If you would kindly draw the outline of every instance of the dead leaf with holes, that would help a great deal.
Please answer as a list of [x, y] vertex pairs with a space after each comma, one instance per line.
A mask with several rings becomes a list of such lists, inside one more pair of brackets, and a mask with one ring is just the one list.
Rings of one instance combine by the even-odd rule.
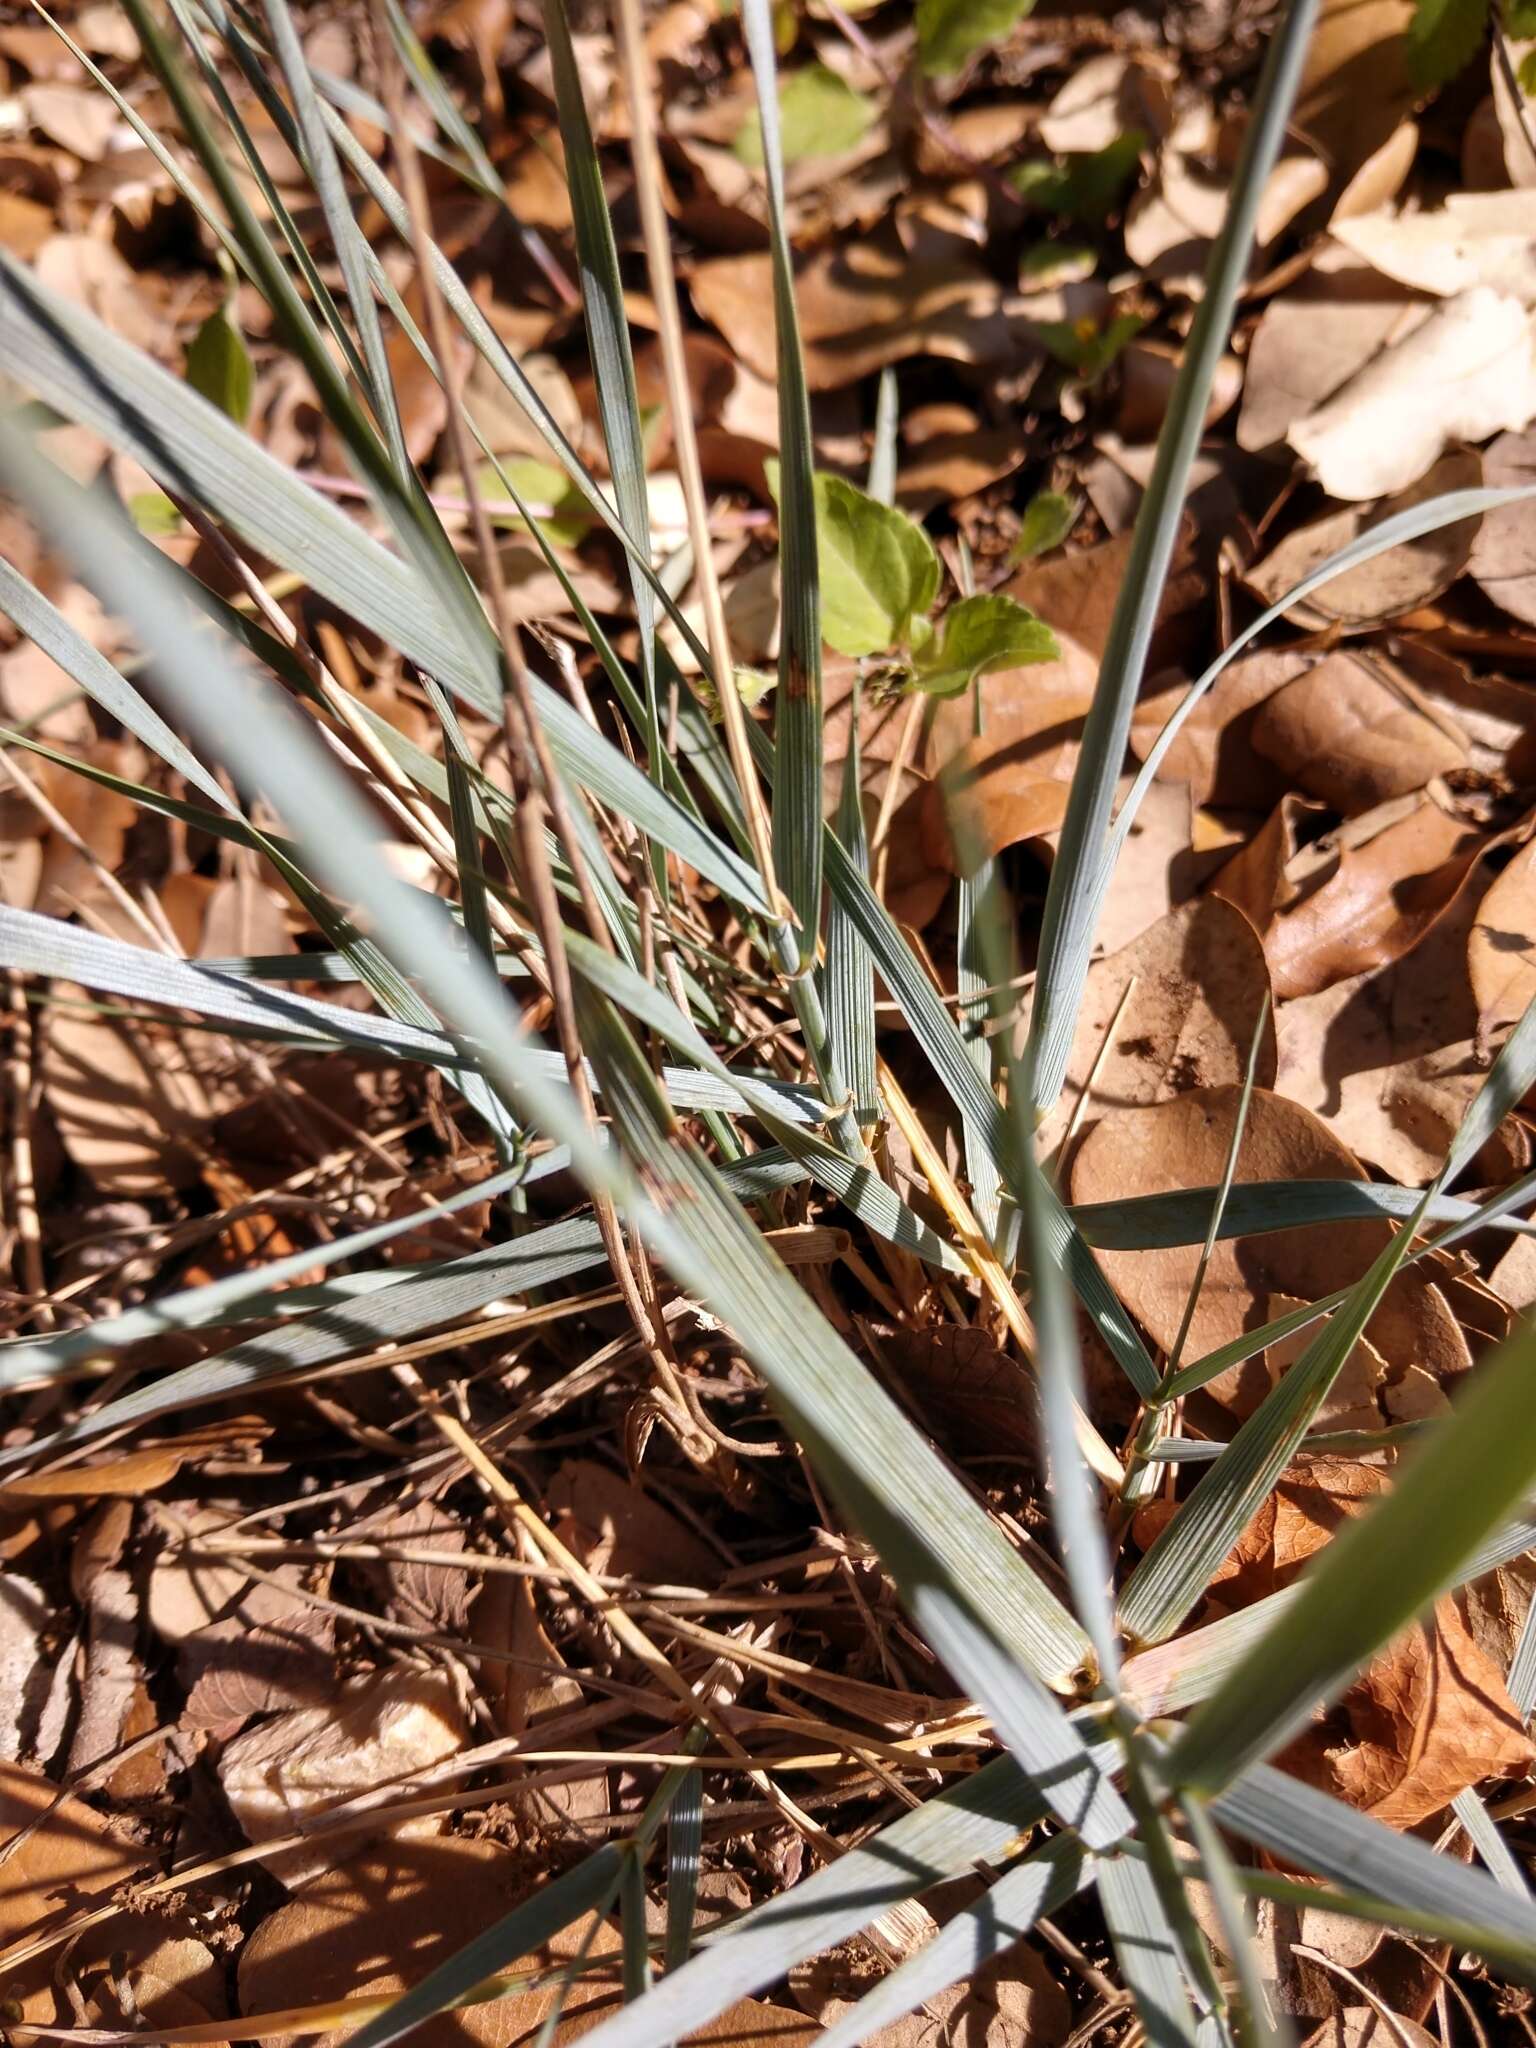
[[[1073, 1203], [1114, 1202], [1173, 1189], [1217, 1185], [1223, 1176], [1242, 1090], [1230, 1085], [1181, 1093], [1172, 1100], [1107, 1111], [1085, 1138], [1070, 1164], [1070, 1190]], [[1312, 1300], [1355, 1282], [1387, 1241], [1389, 1224], [1365, 1218], [1316, 1229], [1259, 1233], [1215, 1246], [1188, 1333], [1184, 1356], [1193, 1360], [1265, 1323], [1271, 1297]], [[1367, 1327], [1366, 1336], [1386, 1364], [1389, 1388], [1417, 1366], [1446, 1386], [1471, 1366], [1470, 1352], [1444, 1297], [1422, 1266], [1397, 1275]], [[1311, 1112], [1264, 1088], [1255, 1089], [1236, 1165], [1235, 1181], [1361, 1180], [1359, 1163]], [[1134, 1252], [1100, 1250], [1096, 1255], [1111, 1283], [1156, 1345], [1167, 1351], [1179, 1327], [1198, 1264], [1199, 1247], [1193, 1244]], [[1262, 1359], [1250, 1359], [1217, 1377], [1186, 1404], [1195, 1425], [1223, 1438], [1261, 1402], [1272, 1380]]]
[[1241, 1080], [1262, 1021], [1257, 1080], [1266, 1087], [1274, 1079], [1274, 1023], [1264, 1014], [1269, 982], [1261, 940], [1241, 912], [1219, 898], [1208, 897], [1169, 913], [1124, 949], [1093, 964], [1086, 983], [1062, 1096], [1040, 1129], [1040, 1146], [1053, 1151], [1074, 1117], [1089, 1130], [1100, 1116], [1130, 1105], [1163, 1102], [1191, 1088], [1210, 1088]]

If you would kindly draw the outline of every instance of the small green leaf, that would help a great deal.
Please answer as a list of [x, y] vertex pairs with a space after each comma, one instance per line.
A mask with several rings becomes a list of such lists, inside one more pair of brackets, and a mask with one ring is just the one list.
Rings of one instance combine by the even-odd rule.
[[[842, 654], [856, 656], [885, 652], [906, 640], [916, 615], [927, 611], [937, 594], [940, 577], [939, 559], [924, 529], [900, 510], [879, 503], [842, 478], [817, 471], [813, 482], [821, 595], [821, 625], [824, 642]], [[777, 462], [766, 464], [770, 486], [777, 499], [779, 483]]]
[[1074, 321], [1041, 322], [1035, 325], [1034, 332], [1055, 359], [1089, 384], [1095, 382], [1115, 360], [1120, 352], [1146, 323], [1139, 315], [1119, 314], [1103, 325], [1089, 317]]
[[1041, 491], [1034, 496], [1025, 510], [1019, 534], [1008, 557], [1010, 565], [1035, 558], [1056, 548], [1065, 541], [1081, 511], [1081, 500], [1051, 491]]
[[1406, 61], [1410, 80], [1420, 88], [1431, 89], [1449, 82], [1466, 67], [1483, 43], [1488, 28], [1489, 0], [1415, 0], [1414, 15], [1407, 32]]
[[1502, 12], [1504, 33], [1513, 41], [1523, 41], [1536, 38], [1536, 0], [1505, 0]]
[[954, 696], [985, 673], [1058, 659], [1061, 651], [1052, 630], [1032, 612], [1004, 594], [967, 597], [952, 607], [942, 620], [936, 642], [919, 655], [915, 672], [915, 687], [935, 696]]
[[1020, 289], [1026, 291], [1045, 291], [1084, 281], [1093, 275], [1098, 263], [1098, 252], [1088, 245], [1046, 239], [1030, 246], [1021, 254], [1019, 274]]
[[[495, 504], [505, 504], [507, 495], [502, 480], [503, 471], [520, 498], [533, 510], [534, 522], [552, 545], [575, 546], [594, 524], [592, 515], [565, 471], [531, 457], [508, 457], [501, 460], [500, 471], [495, 463], [484, 464], [477, 475], [477, 488], [483, 499]], [[493, 525], [524, 530], [523, 518], [511, 510], [490, 513]]]
[[153, 539], [175, 534], [183, 528], [181, 515], [172, 500], [164, 492], [152, 490], [133, 494], [127, 501], [127, 509], [136, 529], [147, 538]]
[[1094, 152], [1065, 154], [1052, 159], [1036, 159], [1017, 166], [1010, 175], [1012, 183], [1030, 206], [1064, 219], [1100, 226], [1118, 208], [1138, 170], [1148, 137], [1141, 131], [1131, 128]]
[[1532, 50], [1521, 62], [1517, 75], [1517, 81], [1523, 94], [1529, 97], [1536, 96], [1536, 50]]
[[1032, 8], [1034, 0], [917, 0], [916, 19], [921, 69], [930, 76], [943, 76], [957, 72], [974, 53], [1002, 39]]
[[[786, 163], [817, 156], [833, 156], [855, 148], [877, 117], [877, 106], [825, 65], [813, 63], [782, 78], [779, 89], [782, 148]], [[737, 135], [732, 150], [741, 162], [761, 168], [764, 161], [760, 115], [754, 108]]]
[[187, 350], [184, 373], [189, 384], [242, 428], [248, 419], [253, 394], [254, 367], [244, 339], [227, 310], [221, 306], [205, 320]]

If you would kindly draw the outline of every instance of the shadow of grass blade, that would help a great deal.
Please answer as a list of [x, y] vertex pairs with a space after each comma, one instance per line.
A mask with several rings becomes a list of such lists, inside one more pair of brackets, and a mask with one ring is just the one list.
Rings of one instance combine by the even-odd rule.
[[1218, 1791], [1244, 1768], [1278, 1748], [1389, 1639], [1454, 1582], [1467, 1557], [1536, 1489], [1536, 1402], [1531, 1399], [1536, 1333], [1527, 1326], [1476, 1369], [1448, 1415], [1401, 1464], [1390, 1492], [1365, 1514], [1346, 1523], [1304, 1575], [1296, 1598], [1188, 1724], [1170, 1755], [1168, 1769], [1173, 1781], [1207, 1793]]
[[1200, 302], [1159, 438], [1153, 472], [1139, 511], [1072, 785], [1043, 911], [1036, 992], [1027, 1053], [1031, 1098], [1038, 1113], [1055, 1103], [1065, 1075], [1107, 880], [1103, 857], [1115, 794], [1160, 598], [1174, 547], [1189, 470], [1203, 427], [1208, 397], [1249, 262], [1260, 200], [1283, 140], [1317, 10], [1317, 0], [1291, 0], [1271, 37], [1221, 231], [1213, 247]]
[[813, 492], [813, 446], [785, 209], [773, 19], [771, 0], [743, 0], [742, 19], [757, 92], [766, 184], [777, 358], [780, 479], [779, 502], [781, 605], [774, 751], [773, 862], [799, 924], [798, 944], [802, 966], [815, 958], [820, 921], [823, 854], [822, 769], [823, 752], [820, 590]]

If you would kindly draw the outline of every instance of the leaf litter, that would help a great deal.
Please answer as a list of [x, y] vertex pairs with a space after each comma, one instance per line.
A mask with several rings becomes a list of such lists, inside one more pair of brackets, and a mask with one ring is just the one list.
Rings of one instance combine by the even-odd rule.
[[[705, 1692], [752, 1768], [709, 1760], [699, 1917], [787, 1886], [938, 1786], [970, 1774], [991, 1741], [984, 1721], [903, 1618], [875, 1556], [830, 1507], [732, 1337], [682, 1294], [668, 1298], [671, 1385], [591, 1273], [585, 1305], [529, 1293], [459, 1319], [416, 1370], [358, 1334], [352, 1371], [291, 1372], [232, 1421], [113, 1441], [100, 1454], [51, 1451], [0, 1487], [0, 1664], [18, 1709], [0, 1773], [0, 1973], [9, 2017], [110, 2033], [273, 2015], [333, 2042], [582, 1853], [634, 1827], [675, 1752], [673, 1701], [611, 1620], [615, 1607]], [[1023, 7], [782, 9], [778, 100], [806, 362], [827, 647], [825, 794], [830, 814], [856, 749], [876, 886], [957, 1004], [966, 943], [954, 884], [998, 863], [1016, 908], [1026, 1011], [1040, 905], [1166, 404], [1213, 237], [1220, 231], [1255, 67], [1251, 9], [1030, 18]], [[1378, 555], [1295, 604], [1261, 650], [1234, 663], [1164, 756], [1111, 890], [1066, 1087], [1038, 1137], [1076, 1203], [1260, 1181], [1425, 1184], [1536, 985], [1536, 511], [1507, 504]], [[1524, 484], [1536, 473], [1528, 43], [1478, 39], [1455, 80], [1410, 0], [1324, 5], [1290, 137], [1260, 202], [1257, 254], [1218, 381], [1131, 731], [1142, 761], [1190, 680], [1259, 604], [1377, 523], [1451, 489]], [[152, 1304], [178, 1287], [255, 1268], [467, 1190], [494, 1167], [482, 1129], [432, 1072], [305, 1054], [145, 1016], [64, 981], [11, 979], [6, 1334], [24, 1340]], [[39, 24], [1, 27], [0, 244], [41, 279], [185, 377], [336, 502], [356, 504], [343, 443], [266, 307], [221, 272], [207, 233], [107, 97]], [[8, 907], [75, 921], [152, 950], [285, 965], [280, 985], [364, 1009], [363, 984], [332, 978], [338, 938], [245, 847], [133, 798], [188, 796], [21, 630], [3, 629], [0, 881]], [[725, 607], [743, 661], [777, 655], [777, 376], [762, 127], [734, 24], [684, 0], [647, 21], [679, 242], [688, 373]], [[431, 175], [437, 237], [571, 444], [606, 469], [553, 76], [541, 31], [496, 0], [410, 10], [424, 44], [468, 109], [511, 206], [510, 218], [438, 162]], [[1036, 1392], [1018, 1331], [972, 1279], [880, 1252], [849, 1209], [795, 1187], [772, 1198], [801, 1278], [1003, 1527], [1038, 1552], [1048, 1546]], [[1509, 1313], [1536, 1303], [1530, 1238], [1493, 1233], [1399, 1274], [1314, 1419], [1349, 1448], [1302, 1453], [1216, 1572], [1198, 1624], [1283, 1592], [1348, 1519], [1391, 1486], [1401, 1428], [1452, 1408]], [[1527, 1782], [1536, 1762], [1509, 1679], [1531, 1603], [1528, 1560], [1486, 1575], [1399, 1636], [1279, 1761], [1402, 1831], [1441, 1826], [1452, 1799]], [[486, 362], [465, 348], [464, 395], [538, 532], [484, 476], [512, 616], [534, 628], [595, 722], [614, 727], [571, 591], [633, 660], [623, 561]], [[1384, 1221], [1097, 1255], [1158, 1362], [1201, 1357], [1354, 1280], [1388, 1239]], [[388, 647], [292, 580], [240, 565], [90, 429], [49, 425], [43, 439], [74, 476], [102, 479], [144, 544], [320, 650], [348, 724], [379, 719], [446, 770], [423, 679]], [[1311, 2048], [1426, 2039], [1434, 1947], [1380, 1936], [1321, 1908], [1259, 1927]], [[871, 2040], [998, 2047], [1083, 2039], [1104, 2019], [1103, 1931], [1079, 1908]], [[625, 111], [604, 32], [578, 36], [582, 91], [617, 205], [657, 567], [702, 624], [655, 309], [639, 286]], [[514, 1994], [438, 2018], [433, 2039], [507, 2041], [595, 2025], [625, 1994], [625, 1938], [601, 1913], [528, 1958]], [[727, 1015], [733, 1059], [803, 1079], [801, 1043], [764, 991], [728, 992], [719, 961], [747, 958], [742, 927], [674, 860], [668, 885], [687, 938], [667, 966]], [[696, 2038], [792, 2048], [849, 2011], [903, 1951], [886, 1926], [799, 1966]], [[515, 1200], [429, 1215], [387, 1255], [406, 1277], [569, 1213], [573, 1185], [557, 1167]], [[405, 447], [467, 562], [470, 508], [445, 438], [449, 402], [394, 320], [388, 325]], [[1305, 1336], [1265, 1342], [1180, 1404], [1178, 1431], [1225, 1443], [1296, 1361]], [[297, 11], [356, 135], [376, 148], [377, 51], [351, 18]], [[343, 282], [309, 188], [248, 79], [217, 60], [322, 277]], [[73, 9], [69, 28], [156, 127], [170, 110], [115, 9]], [[5, 556], [38, 575], [69, 627], [120, 661], [132, 642], [6, 513]], [[250, 1310], [129, 1348], [99, 1398], [249, 1339]], [[977, 1202], [968, 1156], [912, 1055], [887, 989], [876, 988], [881, 1047]], [[502, 1497], [442, 1418], [516, 1472], [558, 1551], [507, 1540]], [[74, 1379], [15, 1401], [7, 1448], [40, 1442], [99, 1397]], [[436, 889], [442, 816], [418, 799], [389, 812], [418, 885]], [[1502, 1186], [1531, 1161], [1516, 1104], [1466, 1177]], [[902, 1195], [937, 1226], [954, 1221], [908, 1146], [881, 1140]], [[1096, 1417], [1135, 1428], [1099, 1333], [1084, 1326]], [[392, 289], [426, 316], [411, 249], [362, 210]], [[1127, 1558], [1146, 1547], [1181, 1497], [1177, 1466], [1124, 1530]], [[463, 714], [484, 803], [509, 780], [489, 721]], [[875, 504], [877, 380], [896, 379], [889, 485]], [[1495, 2026], [1520, 1994], [1484, 1975], [1459, 1994]], [[977, 1881], [933, 1893], [902, 1939], [920, 1942]], [[325, 1316], [368, 1298], [362, 1275], [327, 1265]], [[654, 1860], [645, 1904], [653, 1934], [669, 1880]], [[695, 655], [669, 624], [662, 638], [687, 675]]]

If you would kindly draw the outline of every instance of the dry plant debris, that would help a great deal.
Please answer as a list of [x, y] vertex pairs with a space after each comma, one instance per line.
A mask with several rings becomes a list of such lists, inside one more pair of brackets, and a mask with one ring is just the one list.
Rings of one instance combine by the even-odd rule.
[[[497, 1965], [505, 1995], [436, 2015], [425, 2044], [569, 2039], [607, 2020], [697, 1933], [798, 1884], [937, 1792], [967, 1782], [996, 1745], [989, 1721], [901, 1606], [734, 1331], [631, 1245], [617, 1276], [592, 1230], [589, 1257], [441, 1298], [408, 1343], [365, 1313], [377, 1286], [475, 1274], [477, 1257], [544, 1225], [582, 1230], [581, 1191], [539, 1144], [511, 1202], [473, 1192], [499, 1163], [447, 1070], [7, 966], [3, 1335], [26, 1348], [296, 1259], [275, 1291], [9, 1389], [0, 1479], [0, 2018], [19, 2042], [341, 2041], [514, 1906], [640, 1827], [693, 1700], [698, 1864], [678, 1820], [617, 1914], [617, 1886], [592, 1917]], [[1236, 660], [1157, 755], [1190, 680], [1262, 609], [1383, 522], [1445, 494], [1536, 483], [1536, 22], [1528, 5], [1324, 0], [1181, 509], [1119, 794], [1156, 759], [1106, 899], [1065, 1082], [1037, 1135], [1065, 1197], [1087, 1222], [1177, 1192], [1254, 1182], [1423, 1190], [1536, 994], [1536, 498], [1472, 512], [1355, 563], [1285, 607], [1262, 646]], [[813, 0], [775, 7], [784, 201], [806, 374], [826, 645], [822, 782], [862, 822], [877, 890], [930, 986], [984, 1046], [1018, 1035], [1133, 533], [1233, 190], [1265, 41], [1280, 11], [1242, 0], [1177, 9]], [[552, 458], [534, 402], [607, 486], [612, 458], [580, 298], [585, 260], [562, 79], [536, 7], [517, 0], [293, 7], [338, 127], [401, 176], [389, 17], [419, 40], [420, 168], [434, 235], [479, 317], [521, 364], [527, 407], [457, 327], [445, 384], [423, 364], [401, 316], [431, 334], [435, 296], [376, 192], [353, 191], [375, 253], [401, 455], [507, 624], [605, 741], [623, 724], [610, 672], [650, 666], [625, 553]], [[746, 715], [768, 731], [780, 648], [786, 453], [765, 138], [739, 23], [697, 0], [644, 10], [663, 202], [673, 236], [691, 433], [668, 397], [668, 308], [645, 264], [634, 126], [605, 9], [574, 9], [578, 85], [613, 209], [651, 531], [648, 563], [679, 613], [658, 642], [678, 674], [718, 691], [707, 669], [713, 582]], [[0, 22], [0, 248], [67, 304], [181, 376], [327, 501], [368, 522], [356, 466], [322, 389], [176, 177], [196, 169], [194, 139], [116, 6], [59, 10], [101, 85], [40, 17]], [[169, 959], [320, 1000], [345, 1023], [377, 1017], [292, 870], [95, 701], [23, 625], [0, 625], [0, 902]], [[560, 993], [510, 843], [511, 798], [528, 800], [498, 720], [461, 704], [445, 726], [439, 680], [97, 428], [35, 414], [38, 445], [109, 495], [134, 546], [198, 583], [286, 664], [354, 785], [367, 789], [384, 863], [419, 890], [452, 897], [462, 833], [513, 1002], [554, 1037]], [[760, 1199], [765, 1229], [805, 1292], [953, 1468], [1005, 1538], [1060, 1588], [1027, 1309], [986, 1242], [996, 1192], [878, 982], [879, 1048], [923, 1128], [858, 1121], [915, 1225], [963, 1247], [924, 1266], [854, 1204], [786, 1179]], [[1290, 1592], [1309, 1561], [1388, 1495], [1411, 1431], [1446, 1417], [1536, 1293], [1527, 1189], [1513, 1232], [1487, 1229], [1405, 1265], [1311, 1414], [1302, 1444], [1176, 1635], [1133, 1646], [1131, 1697], [1179, 1691], [1202, 1643]], [[1530, 1557], [1505, 1556], [1400, 1633], [1277, 1755], [1281, 1769], [1413, 1839], [1502, 1815], [1503, 1874], [1536, 1872]], [[1342, 1208], [1323, 1226], [1093, 1241], [1153, 1371], [1233, 1359], [1162, 1413], [1188, 1456], [1141, 1466], [1110, 1518], [1121, 1584], [1227, 1445], [1307, 1354], [1309, 1305], [1351, 1287], [1411, 1212]], [[1530, 1990], [1429, 1935], [1306, 1905], [1278, 1853], [1253, 1851], [1261, 1975], [1310, 2048], [1536, 2039]], [[650, 841], [615, 802], [597, 814], [585, 855], [638, 907], [636, 957], [738, 1073], [814, 1085], [815, 1050], [718, 879]], [[1116, 1985], [1098, 1909], [1071, 1894], [1002, 1955], [861, 2036], [881, 2048], [1058, 2048], [1148, 2038]], [[845, 2019], [981, 1896], [971, 1868], [735, 1999], [688, 2039], [795, 2048]], [[311, 261], [309, 299], [350, 291], [343, 258], [300, 158], [248, 71], [211, 37], [208, 59], [252, 145], [228, 178], [275, 247], [293, 222]], [[39, 587], [75, 644], [136, 675], [137, 640], [7, 498], [0, 559]], [[1112, 1463], [1130, 1457], [1147, 1413], [1098, 1331], [1085, 1324], [1088, 1425]], [[130, 1388], [234, 1355], [252, 1382], [219, 1408], [115, 1406]], [[981, 892], [1013, 903], [1019, 977], [980, 1003], [968, 923]], [[1531, 1164], [1529, 1106], [1516, 1101], [1461, 1174], [1478, 1200]], [[706, 1089], [679, 1113], [709, 1143], [743, 1147], [743, 1123]], [[694, 550], [687, 452], [696, 444], [712, 578]], [[370, 1260], [325, 1249], [391, 1223], [410, 1225]], [[450, 421], [461, 401], [481, 431], [467, 478]], [[1196, 1917], [1224, 1969], [1231, 1944], [1206, 1891]]]

